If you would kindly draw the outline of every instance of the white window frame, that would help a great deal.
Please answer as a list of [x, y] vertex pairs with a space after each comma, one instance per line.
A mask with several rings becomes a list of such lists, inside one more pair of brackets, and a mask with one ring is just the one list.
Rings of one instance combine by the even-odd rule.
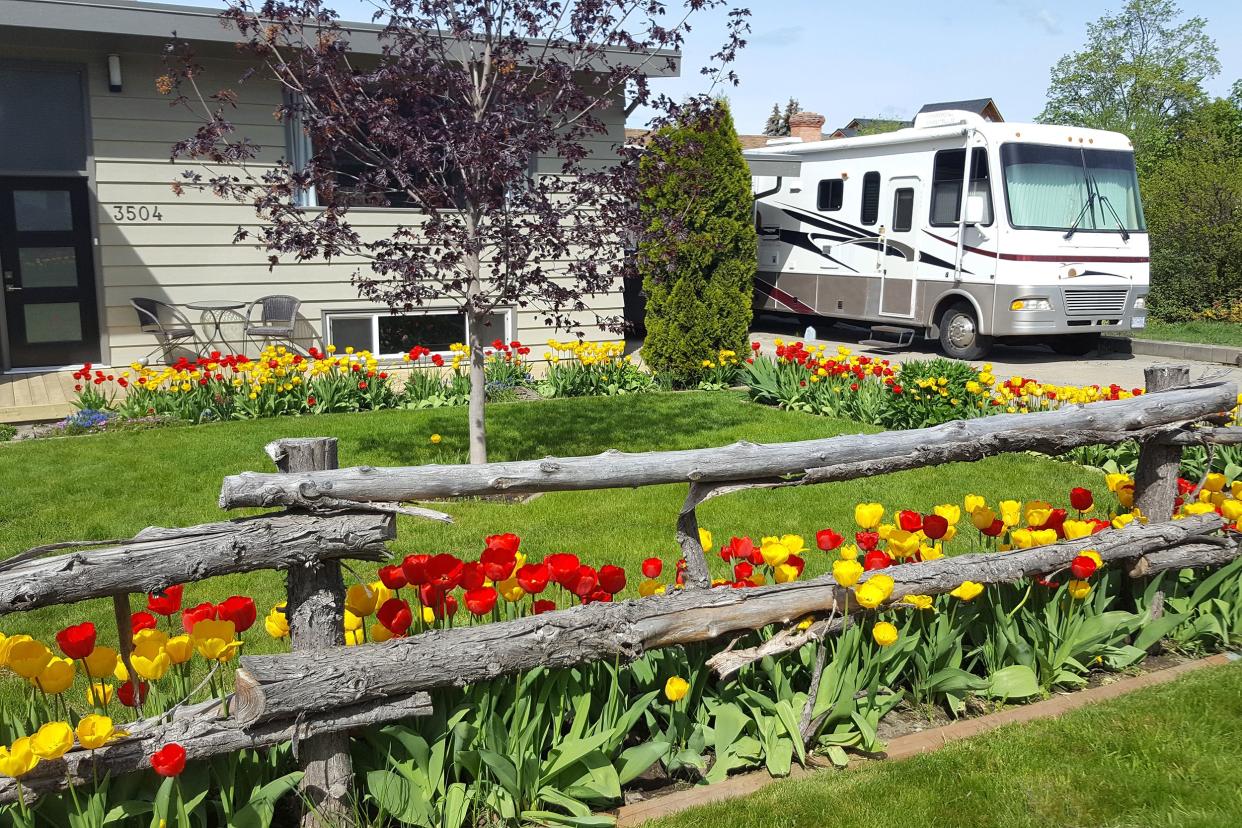
[[[429, 308], [394, 314], [387, 309], [349, 310], [324, 310], [321, 316], [322, 337], [325, 345], [332, 344], [332, 324], [334, 319], [339, 318], [357, 319], [370, 317], [372, 344], [377, 349], [380, 341], [379, 330], [379, 322], [382, 317], [391, 316], [445, 315], [462, 313], [461, 308], [447, 307], [445, 308]], [[493, 314], [502, 314], [505, 320], [503, 338], [506, 344], [514, 340], [514, 330], [516, 319], [515, 309], [507, 306], [494, 309]], [[405, 353], [382, 354], [372, 350], [372, 355], [377, 359], [383, 361], [400, 360]], [[468, 342], [469, 322], [467, 317], [462, 332], [462, 342]], [[432, 352], [448, 356], [451, 352], [446, 350]], [[490, 347], [490, 339], [486, 346]], [[342, 352], [338, 349], [338, 355]]]

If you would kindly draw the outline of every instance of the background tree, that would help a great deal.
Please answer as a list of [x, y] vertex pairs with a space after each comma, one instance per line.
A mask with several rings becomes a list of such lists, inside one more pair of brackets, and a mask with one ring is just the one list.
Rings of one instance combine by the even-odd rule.
[[[764, 126], [762, 134], [769, 136], [778, 137], [787, 134], [787, 125], [783, 126], [782, 115], [779, 104], [774, 103], [770, 114]], [[782, 133], [782, 129], [786, 130]]]
[[679, 385], [695, 384], [705, 372], [704, 361], [716, 361], [722, 349], [742, 353], [747, 344], [757, 252], [750, 173], [727, 106], [721, 101], [714, 108], [686, 113], [680, 123], [656, 132], [640, 165], [642, 231], [637, 262], [647, 296], [647, 336], [641, 352], [645, 362], [658, 372], [667, 374]]
[[1171, 0], [1129, 0], [1119, 12], [1089, 24], [1087, 42], [1082, 50], [1062, 57], [1053, 68], [1046, 107], [1039, 116], [1040, 122], [1069, 124], [1118, 131], [1130, 136], [1140, 154], [1159, 138], [1167, 124], [1204, 101], [1203, 82], [1219, 73], [1216, 45], [1206, 33], [1206, 22], [1201, 16], [1182, 20], [1180, 8]]
[[902, 121], [895, 119], [877, 117], [869, 119], [858, 127], [858, 136], [865, 136], [882, 134], [896, 131], [905, 127], [905, 125]]
[[791, 132], [790, 125], [790, 118], [801, 110], [801, 106], [796, 98], [790, 97], [787, 102], [783, 110], [781, 120], [781, 130], [780, 135], [786, 137], [790, 136]]
[[1231, 306], [1242, 306], [1242, 112], [1237, 103], [1222, 98], [1183, 116], [1171, 128], [1167, 149], [1151, 162], [1143, 179], [1143, 195], [1151, 241], [1152, 294], [1153, 312], [1167, 319], [1187, 319], [1219, 307], [1227, 314]]
[[[574, 315], [587, 312], [585, 297], [609, 291], [625, 265], [620, 239], [637, 224], [634, 153], [623, 149], [621, 162], [605, 166], [591, 160], [591, 144], [607, 134], [605, 113], [645, 106], [656, 111], [656, 125], [715, 104], [709, 93], [678, 103], [652, 93], [645, 77], [652, 68], [673, 67], [693, 15], [729, 5], [727, 0], [687, 0], [672, 14], [662, 0], [564, 1], [552, 0], [375, 0], [381, 55], [354, 53], [350, 33], [322, 0], [228, 0], [222, 19], [239, 30], [242, 50], [257, 60], [239, 88], [256, 72], [277, 81], [288, 94], [276, 117], [299, 125], [311, 140], [312, 154], [304, 166], [252, 167], [260, 148], [235, 131], [227, 116], [240, 97], [228, 88], [212, 94], [199, 87], [203, 70], [185, 44], [170, 46], [170, 73], [160, 84], [181, 103], [201, 111], [204, 122], [195, 135], [173, 147], [174, 157], [225, 165], [186, 173], [183, 186], [197, 186], [254, 207], [261, 227], [237, 230], [235, 240], [255, 239], [269, 251], [271, 261], [352, 258], [363, 262], [354, 277], [361, 296], [403, 310], [447, 300], [458, 304], [468, 319], [471, 389], [469, 405], [470, 460], [486, 461], [484, 353], [489, 315], [503, 307], [536, 308], [550, 326], [575, 327]], [[351, 209], [360, 204], [416, 207], [421, 211], [378, 240], [351, 223]], [[727, 66], [744, 42], [748, 11], [736, 8], [728, 12], [726, 42], [714, 56], [718, 66], [705, 70], [710, 86], [737, 81]], [[555, 174], [531, 174], [539, 158], [557, 158]], [[316, 192], [318, 210], [300, 207], [298, 193]], [[600, 325], [619, 330], [621, 319], [595, 319]]]

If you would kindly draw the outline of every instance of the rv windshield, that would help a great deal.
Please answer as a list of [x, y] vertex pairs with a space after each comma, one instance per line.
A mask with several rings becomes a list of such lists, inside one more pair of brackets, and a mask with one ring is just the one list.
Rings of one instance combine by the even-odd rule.
[[1126, 151], [1009, 143], [1001, 146], [1006, 196], [1012, 226], [1021, 229], [1132, 232], [1146, 230], [1132, 152]]

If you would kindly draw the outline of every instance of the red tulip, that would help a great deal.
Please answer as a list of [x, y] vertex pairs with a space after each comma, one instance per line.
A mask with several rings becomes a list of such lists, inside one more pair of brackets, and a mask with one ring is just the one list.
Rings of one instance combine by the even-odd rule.
[[534, 601], [532, 606], [533, 614], [537, 615], [556, 610], [556, 605], [554, 601], [544, 599]]
[[922, 517], [920, 513], [912, 510], [902, 510], [898, 516], [898, 521], [900, 528], [908, 532], [915, 532], [922, 528]]
[[158, 625], [153, 615], [147, 612], [140, 611], [132, 614], [131, 619], [131, 632], [136, 635], [140, 631], [146, 629], [153, 629]]
[[1108, 521], [1096, 518], [1089, 521], [1092, 525], [1092, 535], [1110, 528], [1111, 526], [1110, 522]]
[[176, 777], [182, 773], [186, 765], [186, 750], [177, 743], [169, 743], [153, 754], [151, 758], [152, 769], [159, 775], [165, 777]]
[[191, 633], [195, 624], [202, 620], [214, 620], [218, 617], [217, 607], [209, 602], [204, 602], [197, 606], [183, 611], [182, 616], [182, 624], [187, 633]]
[[864, 556], [864, 570], [868, 571], [885, 568], [893, 564], [893, 560], [888, 554], [881, 550], [871, 550]]
[[574, 573], [568, 576], [562, 585], [572, 593], [580, 598], [585, 597], [595, 591], [599, 583], [599, 576], [595, 569], [587, 565], [580, 565]]
[[550, 578], [550, 570], [546, 563], [524, 564], [517, 572], [516, 576], [520, 587], [527, 593], [534, 595], [542, 592], [546, 587]]
[[456, 598], [452, 595], [446, 595], [443, 600], [442, 613], [440, 613], [442, 617], [451, 617], [455, 616], [459, 608], [459, 604]]
[[467, 591], [464, 596], [466, 606], [470, 613], [477, 616], [482, 616], [491, 612], [496, 605], [498, 594], [494, 588], [488, 587]]
[[61, 650], [69, 659], [85, 659], [95, 648], [97, 635], [95, 625], [89, 621], [65, 628], [56, 634], [56, 640]]
[[489, 546], [482, 554], [479, 562], [487, 578], [495, 582], [502, 582], [510, 577], [516, 564], [515, 554], [502, 547], [495, 547]]
[[875, 549], [880, 540], [878, 532], [860, 531], [855, 534], [856, 542], [860, 549], [867, 551]]
[[1093, 506], [1093, 496], [1091, 491], [1085, 488], [1080, 487], [1076, 487], [1070, 490], [1070, 503], [1073, 508], [1080, 512], [1090, 510]]
[[981, 530], [983, 534], [992, 537], [998, 537], [1004, 532], [1005, 526], [1002, 520], [996, 518], [991, 525], [985, 529]]
[[787, 559], [786, 564], [793, 567], [797, 570], [798, 575], [800, 578], [805, 566], [805, 561], [800, 555], [792, 555]]
[[555, 553], [547, 557], [544, 562], [549, 568], [552, 580], [562, 585], [578, 571], [580, 562], [577, 556], [569, 553]]
[[1070, 571], [1074, 578], [1078, 580], [1086, 580], [1096, 571], [1097, 565], [1093, 559], [1084, 555], [1079, 555], [1073, 559], [1070, 565]]
[[582, 598], [582, 603], [585, 604], [601, 602], [612, 602], [612, 595], [605, 590], [601, 589], [597, 589], [588, 596]]
[[459, 585], [463, 572], [463, 562], [451, 554], [442, 554], [434, 555], [427, 563], [425, 568], [427, 583], [433, 584], [447, 591], [452, 589]]
[[413, 617], [408, 603], [404, 600], [397, 598], [390, 598], [379, 608], [376, 614], [377, 620], [395, 636], [405, 636], [413, 622]]
[[747, 581], [752, 577], [754, 570], [753, 565], [746, 561], [742, 561], [734, 565], [733, 570], [734, 577], [736, 581]]
[[419, 599], [422, 605], [430, 607], [439, 614], [441, 610], [447, 591], [433, 584], [426, 583], [420, 585], [418, 588]]
[[948, 522], [946, 518], [936, 514], [931, 514], [922, 518], [922, 528], [925, 535], [932, 540], [937, 540], [944, 537], [948, 530]]
[[735, 559], [748, 559], [756, 551], [753, 540], [748, 537], [740, 537], [733, 536], [727, 544], [722, 545], [719, 551], [720, 557], [726, 562]]
[[[488, 550], [494, 550], [511, 558], [515, 557], [520, 545], [520, 539], [517, 535], [510, 533], [492, 535], [485, 538], [485, 545]], [[495, 580], [504, 580], [504, 578], [492, 579]]]
[[152, 612], [166, 617], [178, 612], [181, 608], [184, 585], [174, 585], [166, 588], [161, 592], [149, 593], [146, 607]]
[[844, 540], [842, 536], [830, 528], [825, 528], [816, 533], [816, 540], [818, 548], [826, 552], [835, 550], [841, 546]]
[[1051, 589], [1055, 589], [1059, 587], [1059, 582], [1049, 580], [1045, 577], [1040, 576], [1036, 578], [1036, 584]]
[[1057, 534], [1059, 538], [1064, 539], [1064, 523], [1067, 518], [1067, 514], [1066, 510], [1057, 508], [1051, 511], [1048, 518], [1040, 528], [1047, 529], [1053, 529]]
[[651, 557], [644, 560], [641, 566], [641, 571], [645, 578], [652, 579], [658, 578], [661, 574], [663, 565], [661, 559], [656, 557]]
[[137, 697], [137, 701], [135, 700], [134, 683], [131, 679], [122, 683], [118, 686], [116, 691], [118, 700], [124, 705], [128, 707], [135, 708], [141, 706], [145, 701], [147, 697], [149, 689], [147, 683], [141, 681], [137, 682], [138, 690]]
[[378, 579], [389, 589], [395, 591], [407, 586], [407, 580], [403, 570], [400, 566], [394, 565], [390, 565], [379, 568], [378, 572]]
[[256, 605], [252, 598], [245, 596], [231, 596], [217, 606], [217, 617], [221, 620], [233, 621], [236, 633], [240, 634], [247, 630], [254, 624], [257, 617]]
[[423, 584], [427, 582], [426, 567], [432, 556], [424, 554], [413, 554], [405, 558], [401, 566], [404, 575], [408, 585], [415, 586]]
[[605, 565], [600, 568], [598, 575], [599, 584], [602, 589], [610, 595], [614, 595], [622, 591], [625, 587], [627, 581], [625, 571], [621, 568], [614, 565]]
[[467, 562], [462, 565], [462, 572], [459, 583], [462, 588], [468, 591], [482, 588], [488, 577], [482, 564], [475, 562]]

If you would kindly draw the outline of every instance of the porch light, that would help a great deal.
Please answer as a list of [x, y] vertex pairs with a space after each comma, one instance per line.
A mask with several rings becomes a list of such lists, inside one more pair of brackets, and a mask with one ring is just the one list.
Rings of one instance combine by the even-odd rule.
[[122, 79], [120, 57], [116, 54], [110, 54], [107, 56], [108, 72], [109, 91], [113, 93], [118, 93], [122, 91]]

